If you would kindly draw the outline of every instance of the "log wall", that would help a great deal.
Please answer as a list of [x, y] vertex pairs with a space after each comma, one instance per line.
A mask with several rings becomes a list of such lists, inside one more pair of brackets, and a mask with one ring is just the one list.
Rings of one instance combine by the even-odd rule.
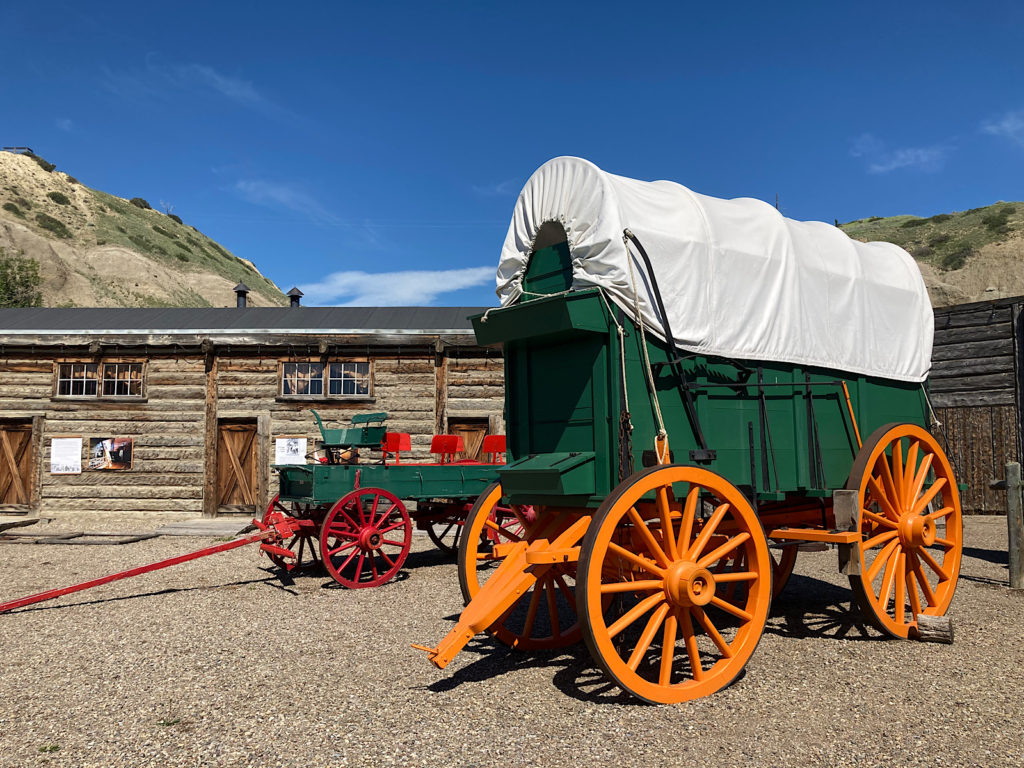
[[1006, 462], [1021, 460], [1020, 385], [1020, 320], [1021, 298], [935, 309], [935, 335], [932, 370], [929, 377], [929, 389], [940, 425], [935, 431], [945, 443], [959, 480], [969, 486], [961, 501], [965, 512], [984, 513], [1005, 513], [1005, 493], [988, 488], [990, 480], [1003, 478]]
[[[144, 511], [216, 513], [216, 440], [220, 420], [254, 420], [258, 425], [259, 497], [266, 500], [273, 495], [277, 480], [271, 470], [277, 436], [307, 436], [311, 450], [319, 434], [309, 409], [316, 408], [328, 428], [344, 426], [355, 413], [387, 411], [389, 430], [411, 433], [413, 449], [408, 459], [428, 461], [431, 435], [446, 430], [448, 412], [488, 417], [495, 427], [502, 427], [503, 379], [501, 355], [490, 351], [458, 349], [454, 358], [444, 348], [421, 344], [372, 351], [373, 390], [370, 397], [304, 399], [280, 397], [279, 362], [290, 359], [288, 350], [202, 354], [168, 354], [168, 350], [150, 348], [143, 354], [121, 356], [126, 360], [146, 360], [146, 396], [144, 401], [54, 398], [54, 368], [57, 357], [44, 347], [27, 354], [13, 354], [8, 346], [0, 360], [0, 419], [35, 419], [37, 445], [33, 513], [53, 515], [71, 511], [119, 512]], [[93, 471], [85, 470], [89, 437], [133, 437], [134, 464], [130, 471]], [[50, 439], [68, 435], [84, 437], [82, 475], [50, 475]], [[365, 359], [368, 350], [364, 344], [359, 355]], [[345, 358], [343, 351], [329, 359]]]

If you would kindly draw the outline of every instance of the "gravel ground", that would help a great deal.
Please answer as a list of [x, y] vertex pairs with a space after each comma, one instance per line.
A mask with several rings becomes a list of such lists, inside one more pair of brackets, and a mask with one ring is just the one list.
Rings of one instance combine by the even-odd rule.
[[[675, 706], [638, 705], [606, 685], [582, 646], [557, 653], [525, 655], [508, 651], [480, 637], [441, 673], [408, 643], [434, 644], [445, 635], [461, 606], [455, 566], [418, 535], [402, 579], [377, 589], [344, 591], [324, 576], [279, 577], [251, 546], [1, 616], [3, 655], [0, 661], [0, 767], [31, 766], [404, 766], [695, 765], [1024, 766], [1024, 649], [1024, 593], [1006, 589], [1005, 521], [1001, 518], [968, 518], [964, 569], [952, 608], [957, 641], [951, 647], [883, 639], [851, 612], [845, 578], [837, 575], [835, 552], [803, 553], [743, 679], [710, 698]], [[123, 546], [0, 545], [0, 600], [70, 583], [206, 546], [210, 539], [166, 537]], [[173, 516], [91, 517], [63, 517], [47, 529], [150, 530]]]

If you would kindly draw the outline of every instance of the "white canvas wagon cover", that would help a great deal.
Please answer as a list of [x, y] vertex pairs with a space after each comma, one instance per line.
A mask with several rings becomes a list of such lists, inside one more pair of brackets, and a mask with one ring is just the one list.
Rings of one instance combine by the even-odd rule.
[[[504, 307], [520, 297], [527, 262], [534, 247], [550, 244], [550, 224], [538, 242], [542, 224], [558, 221], [564, 229], [572, 260], [574, 290], [598, 286], [635, 321], [634, 294], [623, 230], [629, 228], [643, 244], [651, 260], [675, 340], [684, 351], [748, 360], [778, 361], [910, 382], [923, 382], [930, 367], [934, 317], [921, 274], [911, 256], [893, 243], [858, 243], [830, 224], [790, 220], [764, 201], [746, 198], [727, 200], [700, 195], [673, 181], [644, 182], [606, 173], [586, 160], [561, 156], [545, 163], [531, 176], [519, 196], [503, 248], [497, 275], [497, 292]], [[631, 244], [640, 309], [648, 329], [664, 339], [664, 329], [640, 258]]]

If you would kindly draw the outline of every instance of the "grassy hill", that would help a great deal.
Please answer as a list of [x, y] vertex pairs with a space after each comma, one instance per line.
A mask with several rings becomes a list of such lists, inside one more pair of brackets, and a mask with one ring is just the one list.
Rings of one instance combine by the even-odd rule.
[[254, 305], [280, 305], [288, 303], [279, 289], [250, 262], [237, 256], [178, 217], [153, 210], [143, 198], [124, 199], [86, 186], [39, 157], [0, 152], [0, 245], [7, 253], [26, 256], [40, 262], [45, 306], [230, 306], [235, 302], [231, 287], [241, 281], [251, 289], [250, 303]]
[[1024, 294], [1024, 202], [1000, 202], [993, 205], [923, 218], [913, 216], [873, 217], [839, 225], [851, 238], [864, 241], [887, 241], [902, 246], [917, 260], [935, 305], [941, 305]]

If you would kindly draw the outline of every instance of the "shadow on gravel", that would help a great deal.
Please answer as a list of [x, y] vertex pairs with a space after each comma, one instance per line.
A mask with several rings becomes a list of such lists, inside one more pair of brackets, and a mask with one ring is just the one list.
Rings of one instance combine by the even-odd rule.
[[779, 636], [803, 639], [812, 637], [853, 640], [875, 641], [886, 640], [884, 636], [868, 626], [859, 610], [852, 602], [852, 596], [849, 590], [814, 578], [794, 574], [783, 593], [773, 603], [765, 633]]
[[963, 556], [975, 558], [999, 565], [1008, 566], [1009, 560], [1009, 556], [1008, 551], [978, 548], [972, 547], [963, 547]]
[[645, 706], [644, 702], [634, 698], [607, 680], [602, 672], [596, 668], [583, 642], [573, 646], [552, 651], [514, 651], [490, 637], [481, 636], [470, 643], [461, 653], [468, 655], [476, 655], [476, 659], [453, 673], [425, 687], [432, 692], [446, 692], [465, 684], [488, 682], [497, 677], [526, 669], [547, 668], [553, 671], [552, 679], [554, 686], [568, 696], [586, 702]]
[[68, 603], [50, 604], [44, 603], [36, 606], [17, 609], [12, 614], [65, 609], [91, 605], [98, 605], [138, 599], [160, 595], [194, 592], [240, 587], [250, 585], [266, 584], [294, 595], [298, 594], [281, 583], [276, 574], [262, 579], [250, 579], [221, 584], [174, 588], [169, 588], [121, 596]]

